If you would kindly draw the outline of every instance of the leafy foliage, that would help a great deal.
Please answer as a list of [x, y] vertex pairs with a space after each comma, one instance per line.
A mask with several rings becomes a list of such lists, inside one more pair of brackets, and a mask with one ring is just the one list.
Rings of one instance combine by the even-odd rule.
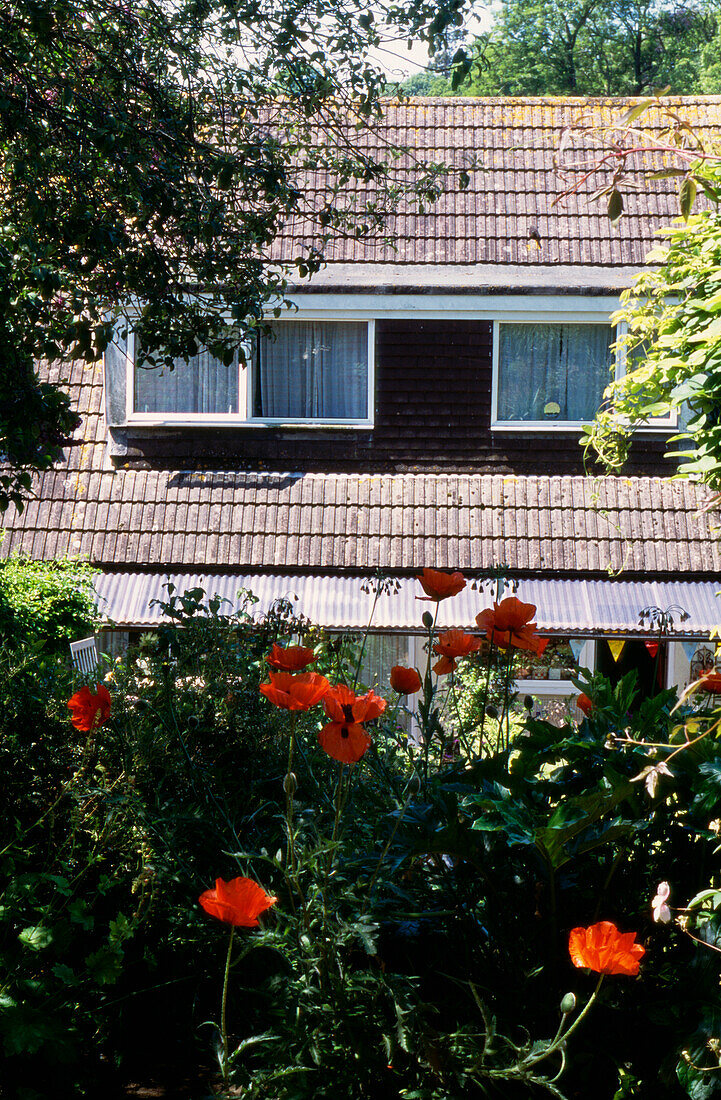
[[679, 431], [676, 439], [682, 441], [680, 474], [705, 483], [718, 492], [721, 487], [721, 312], [721, 220], [718, 204], [721, 169], [707, 165], [704, 171], [706, 189], [713, 201], [705, 210], [691, 214], [663, 233], [667, 243], [654, 249], [647, 260], [654, 265], [637, 278], [633, 287], [622, 294], [622, 304], [614, 319], [627, 325], [629, 334], [620, 341], [629, 358], [630, 369], [607, 389], [609, 407], [598, 415], [596, 422], [586, 433], [586, 440], [610, 466], [618, 467], [624, 461], [632, 428], [653, 418], [677, 417]]
[[[480, 670], [469, 681], [475, 698], [466, 712], [453, 691], [442, 701], [430, 676], [414, 708], [427, 742], [409, 740], [394, 702], [372, 726], [372, 745], [358, 765], [343, 767], [320, 750], [317, 735], [323, 719], [316, 710], [287, 714], [259, 694], [271, 644], [299, 636], [316, 653], [316, 668], [331, 679], [356, 683], [357, 639], [328, 639], [282, 604], [260, 620], [249, 595], [237, 616], [223, 616], [222, 603], [199, 590], [167, 596], [167, 622], [114, 667], [107, 680], [113, 699], [110, 725], [85, 737], [67, 725], [69, 674], [22, 648], [4, 654], [0, 693], [0, 765], [9, 778], [2, 795], [0, 946], [4, 976], [0, 1022], [9, 1084], [70, 1097], [98, 1079], [99, 1057], [126, 1065], [148, 1047], [198, 1058], [192, 1028], [215, 1017], [220, 987], [209, 976], [228, 951], [221, 925], [201, 912], [195, 899], [217, 877], [249, 876], [279, 898], [256, 931], [237, 932], [221, 1026], [210, 1025], [230, 1087], [252, 1100], [361, 1100], [638, 1094], [637, 1086], [663, 1098], [703, 1095], [721, 1008], [713, 947], [719, 938], [719, 884], [713, 864], [720, 750], [713, 707], [695, 697], [671, 714], [672, 692], [639, 700], [631, 674], [614, 687], [599, 677], [580, 683], [595, 703], [590, 719], [558, 728], [538, 719], [504, 721], [511, 696], [503, 674], [489, 677], [498, 714], [479, 751], [478, 726], [486, 712]], [[640, 979], [608, 978], [582, 1027], [574, 1028], [594, 984], [570, 966], [566, 948], [569, 929], [603, 919], [637, 930], [647, 949]], [[661, 879], [673, 880], [674, 905], [687, 907], [686, 924], [651, 925], [649, 900]], [[650, 793], [645, 777], [663, 742], [670, 766]], [[687, 744], [684, 739], [694, 723], [707, 732]], [[453, 755], [445, 751], [454, 734], [463, 734]]]
[[60, 651], [66, 655], [69, 641], [74, 640], [91, 630], [97, 619], [94, 602], [93, 572], [86, 564], [68, 559], [40, 562], [15, 555], [0, 561], [0, 622], [5, 640], [43, 647], [51, 652]]
[[678, 5], [646, 0], [578, 0], [562, 3], [557, 0], [505, 0], [496, 11], [492, 28], [472, 43], [462, 42], [459, 56], [452, 57], [440, 50], [431, 61], [432, 72], [411, 77], [403, 86], [407, 94], [516, 96], [555, 95], [637, 95], [662, 86], [677, 95], [719, 91], [718, 60], [720, 32], [717, 10], [713, 4]]
[[[222, 3], [82, 0], [8, 0], [2, 4], [3, 42], [0, 72], [0, 397], [20, 375], [23, 384], [0, 416], [0, 452], [17, 472], [0, 484], [0, 505], [25, 496], [29, 472], [45, 469], [75, 426], [66, 401], [38, 385], [31, 367], [33, 359], [98, 360], [112, 337], [114, 320], [131, 316], [142, 347], [161, 361], [191, 357], [201, 344], [228, 361], [248, 330], [283, 301], [287, 271], [271, 247], [291, 219], [302, 219], [308, 236], [290, 265], [300, 277], [318, 269], [329, 233], [361, 235], [383, 226], [384, 214], [405, 194], [422, 202], [438, 194], [442, 168], [418, 163], [415, 179], [397, 174], [394, 150], [357, 141], [359, 131], [372, 123], [385, 80], [367, 56], [383, 31], [431, 41], [461, 16], [462, 0], [410, 0], [368, 8], [358, 0], [301, 0], [288, 12], [272, 2]], [[309, 172], [327, 173], [328, 191], [322, 203], [305, 191]], [[343, 189], [352, 179], [367, 185], [367, 203], [357, 207], [357, 188]]]

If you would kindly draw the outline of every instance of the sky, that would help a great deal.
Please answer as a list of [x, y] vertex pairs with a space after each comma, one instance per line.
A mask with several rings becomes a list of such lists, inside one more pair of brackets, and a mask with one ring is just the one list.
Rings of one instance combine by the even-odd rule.
[[[428, 57], [427, 46], [421, 42], [413, 42], [409, 51], [407, 41], [387, 39], [381, 48], [370, 51], [370, 56], [388, 75], [391, 79], [400, 81], [419, 72], [426, 71], [428, 67]], [[475, 5], [475, 10], [465, 24], [470, 36], [489, 30], [493, 20], [492, 10]]]

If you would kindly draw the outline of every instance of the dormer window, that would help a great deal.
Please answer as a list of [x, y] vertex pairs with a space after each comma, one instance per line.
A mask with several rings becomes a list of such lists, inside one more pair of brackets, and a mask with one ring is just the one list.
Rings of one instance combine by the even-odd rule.
[[174, 368], [138, 366], [132, 333], [128, 342], [127, 422], [163, 426], [194, 424], [219, 426], [235, 424], [373, 426], [373, 371], [374, 321], [364, 320], [316, 320], [278, 320], [270, 323], [270, 333], [250, 342], [245, 361], [238, 356], [227, 366], [204, 350], [188, 361], [176, 360]]
[[369, 326], [367, 322], [319, 321], [284, 321], [272, 325], [272, 337], [259, 340], [254, 359], [252, 409], [254, 418], [273, 421], [282, 420], [367, 421], [369, 414]]
[[593, 419], [602, 402], [604, 390], [611, 380], [614, 361], [612, 346], [616, 333], [609, 324], [589, 323], [515, 323], [496, 323], [495, 418], [495, 427], [542, 428], [560, 425], [566, 428], [577, 428]]

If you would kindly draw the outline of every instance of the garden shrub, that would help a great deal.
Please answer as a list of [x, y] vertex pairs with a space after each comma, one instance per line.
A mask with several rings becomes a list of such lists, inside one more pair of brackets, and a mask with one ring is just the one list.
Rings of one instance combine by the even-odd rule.
[[87, 564], [65, 558], [52, 561], [35, 561], [19, 555], [12, 555], [0, 562], [0, 637], [14, 644], [22, 642], [42, 645], [48, 650], [67, 653], [68, 643], [90, 633], [98, 621], [94, 601], [93, 572]]
[[[221, 1072], [215, 1093], [252, 1100], [456, 1100], [485, 1096], [705, 1098], [714, 1094], [719, 1011], [717, 944], [721, 894], [716, 863], [720, 763], [713, 697], [696, 693], [678, 707], [671, 691], [640, 701], [631, 675], [613, 687], [599, 676], [578, 681], [593, 703], [588, 718], [559, 728], [524, 711], [510, 719], [511, 692], [491, 677], [492, 713], [482, 687], [496, 640], [483, 653], [469, 636], [439, 642], [432, 615], [423, 616], [432, 663], [458, 645], [464, 654], [445, 678], [460, 688], [441, 693], [424, 667], [416, 699], [387, 690], [387, 706], [357, 683], [358, 639], [329, 638], [281, 604], [256, 622], [250, 595], [234, 617], [200, 592], [169, 592], [165, 623], [114, 666], [105, 683], [113, 699], [109, 722], [88, 735], [69, 724], [66, 701], [77, 684], [50, 656], [20, 649], [5, 654], [0, 686], [0, 764], [10, 780], [3, 792], [0, 1033], [10, 1086], [21, 1097], [83, 1095], [105, 1065], [130, 1070], [144, 1052], [202, 1063], [212, 1034]], [[609, 973], [584, 1016], [598, 979], [570, 963], [569, 933], [611, 921], [645, 946], [639, 978]], [[249, 879], [275, 900], [230, 937], [198, 904], [218, 880]], [[300, 639], [311, 657], [315, 680], [296, 669], [285, 677], [267, 664], [271, 646]], [[654, 924], [650, 901], [663, 881], [671, 882], [674, 920]], [[414, 711], [427, 737], [416, 744], [406, 733], [406, 713]], [[346, 687], [307, 707], [322, 678]], [[463, 680], [473, 685], [473, 703], [463, 707]], [[532, 645], [533, 632], [524, 624], [518, 637]]]

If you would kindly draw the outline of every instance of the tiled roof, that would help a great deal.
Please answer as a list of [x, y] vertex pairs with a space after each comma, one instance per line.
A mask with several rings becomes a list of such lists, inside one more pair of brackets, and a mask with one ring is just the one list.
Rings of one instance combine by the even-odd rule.
[[186, 570], [360, 572], [378, 569], [412, 572], [426, 566], [482, 572], [502, 563], [518, 573], [603, 574], [608, 571], [661, 576], [721, 573], [721, 545], [714, 533], [715, 513], [697, 513], [704, 500], [703, 491], [687, 482], [658, 478], [428, 474], [253, 473], [233, 470], [112, 469], [106, 460], [102, 365], [50, 368], [49, 380], [67, 380], [73, 405], [84, 415], [84, 441], [68, 450], [65, 461], [40, 478], [37, 495], [19, 516], [11, 506], [1, 520], [6, 536], [0, 543], [0, 555], [19, 550], [39, 560], [74, 554], [104, 567], [141, 567]]
[[[445, 98], [386, 101], [382, 120], [352, 136], [355, 143], [381, 155], [386, 144], [412, 149], [423, 161], [440, 162], [457, 170], [449, 177], [444, 195], [421, 214], [404, 201], [387, 225], [396, 238], [395, 247], [379, 238], [335, 240], [325, 252], [330, 262], [378, 262], [394, 264], [641, 265], [653, 242], [655, 230], [678, 215], [677, 180], [653, 181], [638, 192], [625, 192], [626, 212], [615, 229], [606, 218], [604, 200], [588, 201], [599, 185], [592, 177], [579, 193], [556, 203], [566, 186], [553, 164], [564, 128], [581, 120], [590, 126], [617, 123], [631, 99], [556, 98]], [[664, 98], [664, 102], [679, 109], [681, 115], [717, 141], [721, 133], [721, 96]], [[315, 240], [315, 231], [300, 218], [290, 222], [275, 243], [274, 259], [293, 259], [300, 245]], [[301, 179], [308, 209], [321, 209], [326, 193], [322, 175]], [[658, 133], [663, 124], [657, 108], [652, 108], [635, 124]], [[575, 156], [593, 147], [582, 133], [574, 133], [569, 147]], [[459, 171], [470, 167], [475, 157], [480, 162], [464, 191], [459, 186]], [[402, 176], [411, 170], [408, 156], [394, 168]], [[527, 234], [536, 225], [541, 237], [540, 250]], [[356, 183], [354, 189], [361, 202], [370, 185]]]
[[484, 571], [500, 564], [524, 573], [601, 574], [609, 570], [648, 575], [707, 574], [721, 571], [721, 548], [713, 535], [710, 514], [696, 514], [703, 496], [692, 484], [657, 478], [474, 475], [266, 473], [109, 468], [105, 458], [101, 368], [74, 366], [70, 380], [75, 406], [85, 411], [85, 443], [71, 450], [65, 463], [42, 477], [37, 496], [19, 516], [11, 507], [1, 521], [7, 530], [0, 554], [20, 550], [37, 559], [76, 554], [104, 567], [149, 567], [185, 570], [360, 572], [380, 569], [411, 572], [425, 566]]

